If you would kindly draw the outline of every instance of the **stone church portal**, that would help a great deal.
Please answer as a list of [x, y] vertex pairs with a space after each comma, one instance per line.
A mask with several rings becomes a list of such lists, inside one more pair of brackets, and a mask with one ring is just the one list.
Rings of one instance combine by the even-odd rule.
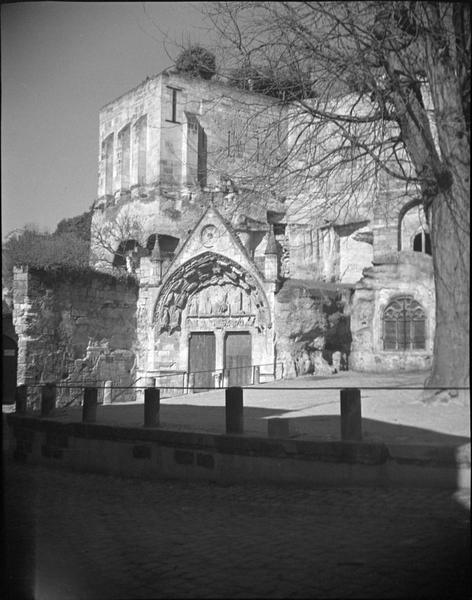
[[205, 252], [181, 264], [163, 283], [154, 311], [154, 335], [157, 340], [157, 351], [156, 364], [160, 364], [164, 345], [172, 348], [173, 355], [180, 357], [180, 366], [187, 371], [195, 388], [207, 388], [223, 385], [247, 385], [251, 383], [253, 364], [273, 363], [272, 344], [267, 344], [271, 331], [270, 307], [265, 292], [252, 274], [234, 260], [214, 252]]

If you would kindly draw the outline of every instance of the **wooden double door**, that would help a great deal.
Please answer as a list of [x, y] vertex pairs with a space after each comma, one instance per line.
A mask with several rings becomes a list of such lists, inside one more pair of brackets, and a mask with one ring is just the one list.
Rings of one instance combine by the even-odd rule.
[[214, 387], [214, 381], [213, 374], [215, 370], [216, 358], [216, 352], [215, 335], [210, 332], [195, 332], [190, 334], [189, 345], [189, 374], [193, 374], [195, 391], [204, 391]]
[[[216, 366], [216, 345], [214, 332], [192, 332], [189, 338], [189, 373], [193, 374], [195, 391], [203, 391], [214, 387], [214, 374]], [[249, 332], [228, 332], [224, 339], [224, 358], [223, 362], [228, 378], [228, 386], [243, 386], [251, 384], [252, 361], [252, 349], [251, 336]]]
[[251, 384], [252, 358], [252, 351], [251, 336], [249, 332], [231, 332], [226, 334], [225, 339], [225, 351], [224, 364], [228, 377], [228, 386], [245, 386]]

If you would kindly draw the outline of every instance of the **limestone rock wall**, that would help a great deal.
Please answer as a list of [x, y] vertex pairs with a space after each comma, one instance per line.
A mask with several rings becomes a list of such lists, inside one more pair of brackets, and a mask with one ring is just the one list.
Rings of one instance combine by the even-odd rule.
[[[21, 268], [15, 269], [13, 290], [14, 300], [13, 322], [18, 336], [18, 383], [32, 386], [48, 381], [53, 381], [63, 386], [85, 383], [89, 385], [111, 380], [114, 385], [128, 386], [133, 382], [136, 330], [137, 285], [131, 280], [119, 281], [111, 276], [90, 272], [80, 274], [64, 273], [58, 276], [43, 271]], [[69, 392], [62, 391], [60, 401], [71, 400]]]
[[277, 361], [283, 362], [285, 378], [308, 374], [320, 375], [333, 373], [341, 369], [347, 369], [351, 341], [346, 301], [341, 294], [332, 293], [316, 295], [300, 285], [292, 286], [288, 285], [276, 295], [275, 313], [276, 327], [276, 349]]

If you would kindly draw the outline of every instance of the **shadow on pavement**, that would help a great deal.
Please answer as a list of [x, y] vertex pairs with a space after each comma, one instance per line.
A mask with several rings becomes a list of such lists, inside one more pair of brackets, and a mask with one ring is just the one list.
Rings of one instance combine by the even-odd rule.
[[[267, 421], [272, 418], [288, 418], [290, 422], [290, 437], [314, 440], [340, 440], [340, 414], [300, 415], [302, 411], [244, 406], [244, 430], [246, 434], [263, 437], [267, 436]], [[363, 441], [394, 443], [426, 444], [456, 447], [469, 443], [470, 437], [435, 431], [431, 429], [367, 418], [363, 416], [362, 421]], [[172, 404], [168, 401], [160, 407], [160, 428], [190, 431], [202, 431], [221, 434], [225, 434], [225, 406], [199, 406], [187, 404]], [[139, 427], [143, 425], [144, 411], [143, 404], [137, 405], [121, 405], [99, 406], [97, 413], [97, 423], [127, 427]], [[69, 409], [65, 415], [55, 417], [62, 422], [70, 421], [77, 422], [81, 420], [81, 409]]]
[[31, 467], [31, 472], [27, 478], [16, 468], [11, 458], [4, 456], [3, 465], [3, 555], [2, 592], [1, 597], [6, 600], [34, 600], [34, 582], [36, 547], [35, 533], [36, 525], [33, 507], [35, 492], [34, 467]]

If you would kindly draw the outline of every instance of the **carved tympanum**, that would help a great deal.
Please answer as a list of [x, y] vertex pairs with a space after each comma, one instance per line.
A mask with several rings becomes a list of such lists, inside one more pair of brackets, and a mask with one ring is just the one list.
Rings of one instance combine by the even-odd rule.
[[201, 327], [203, 322], [210, 328], [217, 326], [229, 326], [233, 327], [254, 326], [261, 331], [270, 325], [268, 308], [264, 293], [253, 276], [248, 273], [239, 265], [230, 259], [208, 252], [188, 261], [173, 273], [164, 285], [156, 305], [154, 320], [159, 332], [165, 331], [172, 333], [181, 328], [183, 318], [187, 319], [190, 325], [196, 325], [193, 321], [198, 320]]

